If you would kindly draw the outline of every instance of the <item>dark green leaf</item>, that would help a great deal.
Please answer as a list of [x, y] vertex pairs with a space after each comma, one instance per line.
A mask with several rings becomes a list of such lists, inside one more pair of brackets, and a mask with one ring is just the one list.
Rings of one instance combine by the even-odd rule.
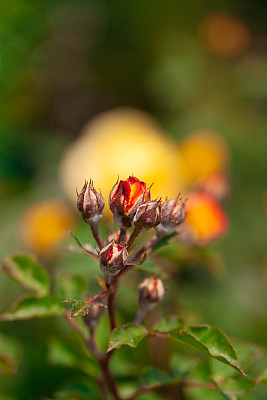
[[34, 318], [54, 316], [58, 315], [62, 315], [64, 310], [61, 304], [58, 299], [51, 295], [46, 296], [41, 298], [30, 295], [21, 298], [14, 304], [11, 307], [8, 311], [0, 316], [0, 319], [8, 321]]
[[27, 255], [19, 254], [12, 257], [8, 257], [1, 262], [1, 266], [2, 270], [6, 273], [13, 279], [27, 289], [36, 292], [36, 294], [41, 296], [46, 295], [49, 291], [50, 283], [50, 279], [47, 271], [32, 258]]
[[228, 338], [222, 330], [218, 328], [207, 325], [200, 325], [196, 326], [187, 326], [177, 332], [173, 332], [168, 335], [170, 339], [178, 342], [186, 344], [196, 349], [217, 359], [222, 362], [231, 366], [240, 372], [243, 373], [239, 364], [236, 353]]
[[15, 373], [17, 369], [19, 357], [21, 350], [19, 344], [13, 339], [1, 333], [0, 334], [0, 375], [11, 375]]
[[175, 331], [182, 329], [183, 325], [183, 319], [179, 317], [175, 316], [168, 316], [159, 321], [153, 328], [153, 331], [165, 333], [167, 333]]
[[143, 326], [132, 323], [122, 325], [118, 327], [113, 330], [110, 337], [107, 351], [111, 351], [111, 350], [119, 348], [123, 345], [127, 345], [131, 347], [137, 347], [137, 346], [142, 339], [146, 336], [148, 332], [146, 328]]

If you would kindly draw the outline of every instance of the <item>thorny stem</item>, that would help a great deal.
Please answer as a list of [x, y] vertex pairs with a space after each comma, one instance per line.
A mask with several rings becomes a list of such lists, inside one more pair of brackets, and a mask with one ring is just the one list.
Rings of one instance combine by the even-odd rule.
[[144, 253], [157, 243], [160, 239], [156, 234], [142, 247], [131, 257], [130, 261], [133, 262], [137, 261], [142, 255]]
[[100, 249], [101, 250], [104, 246], [102, 239], [99, 232], [98, 224], [94, 223], [91, 223], [90, 226], [92, 233], [93, 236]]

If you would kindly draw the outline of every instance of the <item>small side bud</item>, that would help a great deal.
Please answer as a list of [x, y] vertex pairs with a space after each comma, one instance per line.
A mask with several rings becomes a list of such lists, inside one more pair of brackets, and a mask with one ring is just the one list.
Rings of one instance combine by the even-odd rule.
[[114, 276], [118, 274], [124, 267], [129, 257], [126, 247], [116, 243], [114, 239], [99, 252], [99, 256], [100, 268], [104, 274], [106, 278]]
[[152, 200], [154, 201], [148, 201], [139, 206], [134, 217], [133, 221], [135, 226], [142, 228], [142, 230], [147, 230], [151, 228], [155, 227], [160, 223], [161, 219], [161, 202], [157, 200]]
[[98, 224], [102, 218], [102, 211], [104, 207], [105, 203], [103, 198], [95, 189], [92, 183], [90, 179], [89, 185], [86, 181], [79, 195], [78, 193], [77, 206], [78, 210], [82, 213], [82, 216], [85, 222], [89, 224]]
[[147, 278], [142, 281], [138, 288], [139, 290], [139, 299], [138, 297], [139, 308], [145, 313], [150, 310], [154, 308], [157, 303], [158, 302], [162, 300], [165, 294], [165, 290], [161, 279], [160, 278], [156, 278], [150, 277], [152, 278]]
[[100, 317], [104, 311], [105, 310], [104, 307], [97, 304], [90, 306], [88, 312], [83, 318], [85, 324], [89, 327], [94, 327], [96, 326], [98, 322]]
[[170, 234], [176, 231], [177, 227], [184, 221], [186, 213], [185, 208], [185, 200], [184, 200], [178, 196], [177, 198], [165, 201], [162, 205], [161, 223], [156, 227], [156, 231], [158, 236], [165, 236]]

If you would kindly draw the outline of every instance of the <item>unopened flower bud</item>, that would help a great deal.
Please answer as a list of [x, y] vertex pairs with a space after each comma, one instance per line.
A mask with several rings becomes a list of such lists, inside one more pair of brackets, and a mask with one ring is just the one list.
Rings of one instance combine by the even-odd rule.
[[125, 265], [129, 257], [126, 247], [116, 243], [114, 239], [100, 251], [99, 256], [100, 268], [104, 275], [109, 277], [114, 276], [120, 272], [120, 271]]
[[104, 307], [97, 304], [96, 304], [89, 307], [88, 312], [83, 318], [85, 323], [88, 327], [95, 327], [97, 324], [100, 317], [104, 311]]
[[154, 308], [157, 302], [161, 301], [163, 298], [165, 294], [165, 290], [161, 279], [152, 277], [151, 278], [147, 278], [142, 281], [138, 288], [139, 290], [139, 296], [138, 301], [140, 309], [144, 312], [146, 312]]
[[90, 179], [89, 185], [86, 181], [79, 195], [78, 193], [77, 206], [78, 210], [82, 213], [83, 218], [86, 223], [90, 224], [95, 223], [93, 224], [99, 223], [102, 218], [102, 211], [104, 207], [105, 203], [103, 197], [97, 192], [93, 186], [93, 185]]
[[145, 201], [150, 200], [150, 191], [146, 189], [146, 184], [133, 176], [124, 181], [117, 181], [110, 193], [109, 198], [109, 202], [110, 208], [114, 216], [113, 216], [115, 223], [122, 227], [131, 227], [134, 216], [138, 207]]
[[143, 230], [147, 230], [151, 228], [155, 227], [160, 223], [161, 219], [161, 202], [157, 200], [153, 200], [155, 201], [148, 201], [139, 206], [134, 217], [134, 225], [139, 227]]
[[185, 201], [178, 196], [177, 198], [165, 201], [162, 205], [161, 212], [161, 223], [157, 226], [156, 231], [159, 236], [165, 236], [170, 234], [176, 231], [177, 227], [184, 221], [186, 213], [185, 208]]

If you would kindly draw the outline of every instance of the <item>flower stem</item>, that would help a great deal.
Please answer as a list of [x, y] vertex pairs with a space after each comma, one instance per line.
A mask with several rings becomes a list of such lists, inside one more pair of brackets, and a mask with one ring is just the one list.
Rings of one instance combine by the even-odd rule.
[[140, 227], [136, 226], [135, 226], [133, 231], [128, 241], [127, 246], [127, 251], [130, 252], [132, 246], [135, 240], [138, 236], [141, 231]]
[[126, 227], [121, 227], [120, 229], [120, 233], [118, 243], [123, 245], [125, 244], [125, 240], [127, 229]]
[[117, 279], [114, 279], [112, 283], [112, 290], [110, 294], [108, 296], [107, 304], [108, 308], [108, 312], [110, 324], [110, 327], [111, 331], [116, 327], [115, 308], [115, 300], [117, 289]]
[[102, 239], [99, 232], [98, 225], [97, 223], [91, 223], [90, 226], [92, 233], [93, 236], [100, 249], [101, 250], [104, 246]]
[[135, 324], [140, 324], [144, 318], [146, 314], [144, 311], [139, 308], [135, 316], [134, 321]]
[[155, 234], [146, 244], [142, 247], [131, 257], [130, 261], [133, 262], [137, 261], [142, 255], [144, 253], [148, 250], [158, 242], [160, 238]]

